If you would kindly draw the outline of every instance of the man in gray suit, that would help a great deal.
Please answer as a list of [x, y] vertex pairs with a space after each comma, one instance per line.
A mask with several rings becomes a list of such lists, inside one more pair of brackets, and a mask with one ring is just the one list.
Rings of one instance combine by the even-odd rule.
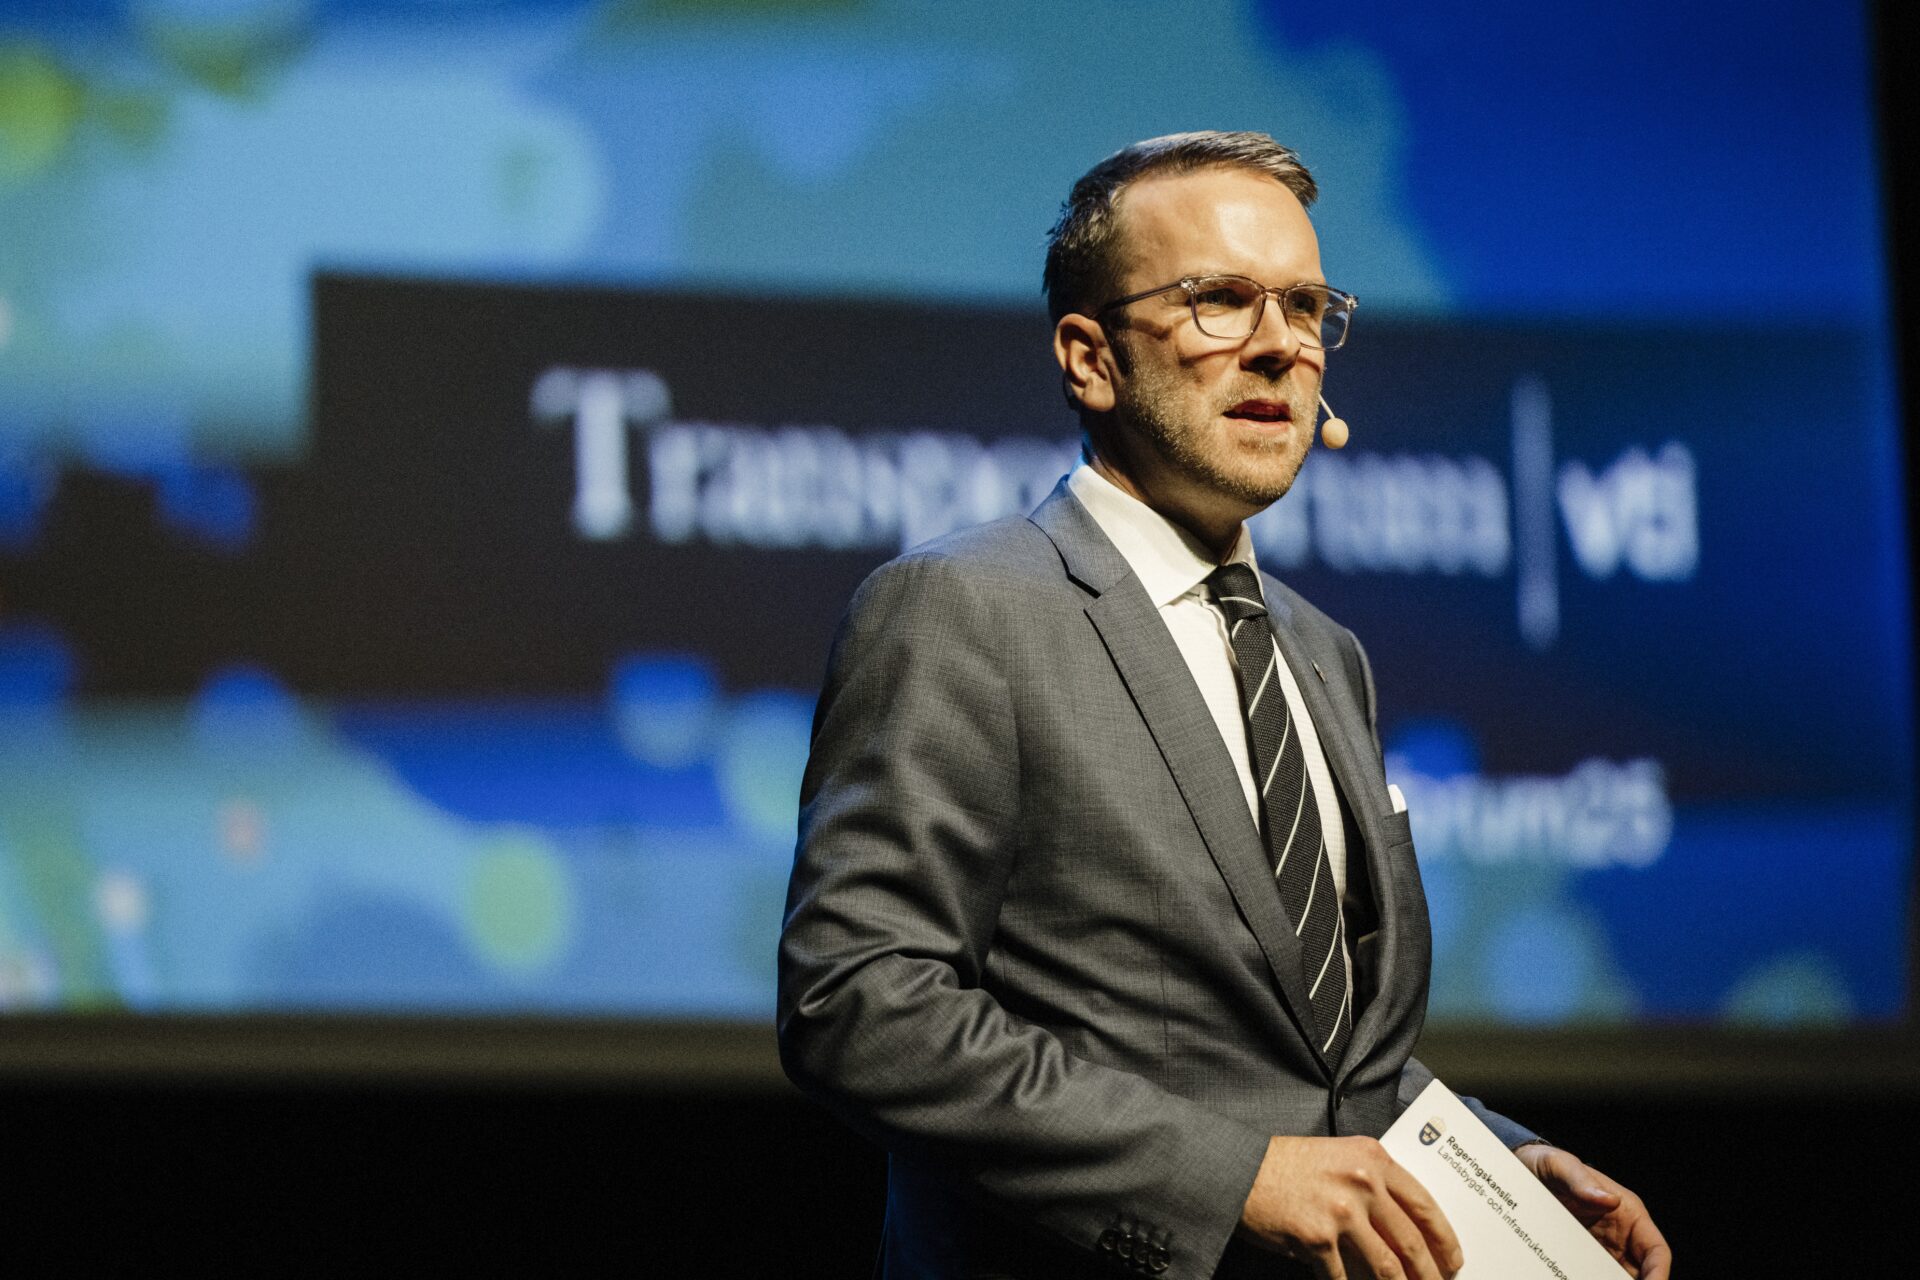
[[[1295, 154], [1263, 135], [1214, 133], [1154, 138], [1109, 157], [1077, 183], [1052, 234], [1046, 276], [1057, 358], [1086, 432], [1086, 459], [1035, 512], [938, 539], [880, 568], [858, 591], [835, 645], [817, 716], [779, 964], [782, 1062], [796, 1083], [889, 1150], [889, 1201], [880, 1268], [886, 1277], [1065, 1277], [1126, 1271], [1163, 1276], [1441, 1277], [1461, 1265], [1459, 1243], [1432, 1200], [1374, 1141], [1432, 1076], [1411, 1055], [1423, 1022], [1429, 975], [1429, 927], [1407, 819], [1383, 776], [1370, 668], [1355, 637], [1256, 566], [1244, 521], [1286, 493], [1310, 448], [1327, 350], [1343, 341], [1353, 300], [1326, 285], [1306, 208], [1317, 192]], [[1637, 1196], [1484, 1108], [1487, 1120], [1635, 1275], [1664, 1280], [1669, 1251]]]

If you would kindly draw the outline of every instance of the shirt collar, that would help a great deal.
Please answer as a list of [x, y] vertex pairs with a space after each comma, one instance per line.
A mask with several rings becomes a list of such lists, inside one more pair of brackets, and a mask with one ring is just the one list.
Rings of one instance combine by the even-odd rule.
[[[1189, 532], [1112, 483], [1083, 461], [1067, 476], [1070, 489], [1127, 562], [1156, 607], [1163, 607], [1197, 589], [1218, 565], [1203, 545]], [[1250, 536], [1243, 523], [1227, 563], [1242, 563], [1259, 572]]]

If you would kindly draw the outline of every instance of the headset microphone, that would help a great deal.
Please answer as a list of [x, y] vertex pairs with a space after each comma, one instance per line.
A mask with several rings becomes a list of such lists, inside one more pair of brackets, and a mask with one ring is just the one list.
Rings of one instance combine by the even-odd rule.
[[1329, 415], [1321, 427], [1321, 437], [1324, 444], [1331, 449], [1342, 449], [1348, 442], [1350, 433], [1347, 422], [1336, 416], [1322, 394], [1320, 398], [1320, 407]]

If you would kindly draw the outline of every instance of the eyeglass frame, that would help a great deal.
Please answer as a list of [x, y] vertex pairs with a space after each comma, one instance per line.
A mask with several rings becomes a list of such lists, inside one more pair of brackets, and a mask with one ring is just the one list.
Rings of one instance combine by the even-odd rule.
[[[1200, 276], [1187, 276], [1164, 285], [1112, 300], [1096, 310], [1092, 318], [1097, 319], [1114, 309], [1179, 289], [1186, 293], [1189, 309], [1196, 327], [1202, 335], [1220, 341], [1246, 341], [1256, 333], [1264, 316], [1267, 299], [1272, 298], [1280, 302], [1284, 318], [1288, 295], [1297, 289], [1307, 288], [1325, 290], [1329, 297], [1343, 300], [1348, 319], [1339, 341], [1331, 346], [1309, 341], [1289, 322], [1287, 327], [1302, 345], [1316, 350], [1331, 351], [1343, 347], [1351, 330], [1351, 318], [1359, 303], [1358, 298], [1350, 293], [1318, 282], [1302, 281], [1286, 286], [1268, 286], [1253, 278], [1235, 273], [1211, 273]], [[1211, 334], [1205, 328], [1198, 315], [1197, 286], [1215, 280], [1240, 280], [1262, 290], [1261, 312], [1247, 332], [1238, 339]]]

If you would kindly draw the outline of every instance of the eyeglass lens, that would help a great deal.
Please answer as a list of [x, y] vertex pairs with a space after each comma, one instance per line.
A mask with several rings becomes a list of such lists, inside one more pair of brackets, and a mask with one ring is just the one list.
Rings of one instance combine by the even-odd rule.
[[[1226, 339], [1244, 339], [1252, 333], [1259, 322], [1267, 291], [1255, 281], [1239, 277], [1216, 277], [1194, 282], [1189, 291], [1196, 324], [1206, 335]], [[1343, 343], [1350, 313], [1346, 300], [1322, 285], [1298, 284], [1279, 292], [1274, 300], [1302, 342], [1328, 350]]]

